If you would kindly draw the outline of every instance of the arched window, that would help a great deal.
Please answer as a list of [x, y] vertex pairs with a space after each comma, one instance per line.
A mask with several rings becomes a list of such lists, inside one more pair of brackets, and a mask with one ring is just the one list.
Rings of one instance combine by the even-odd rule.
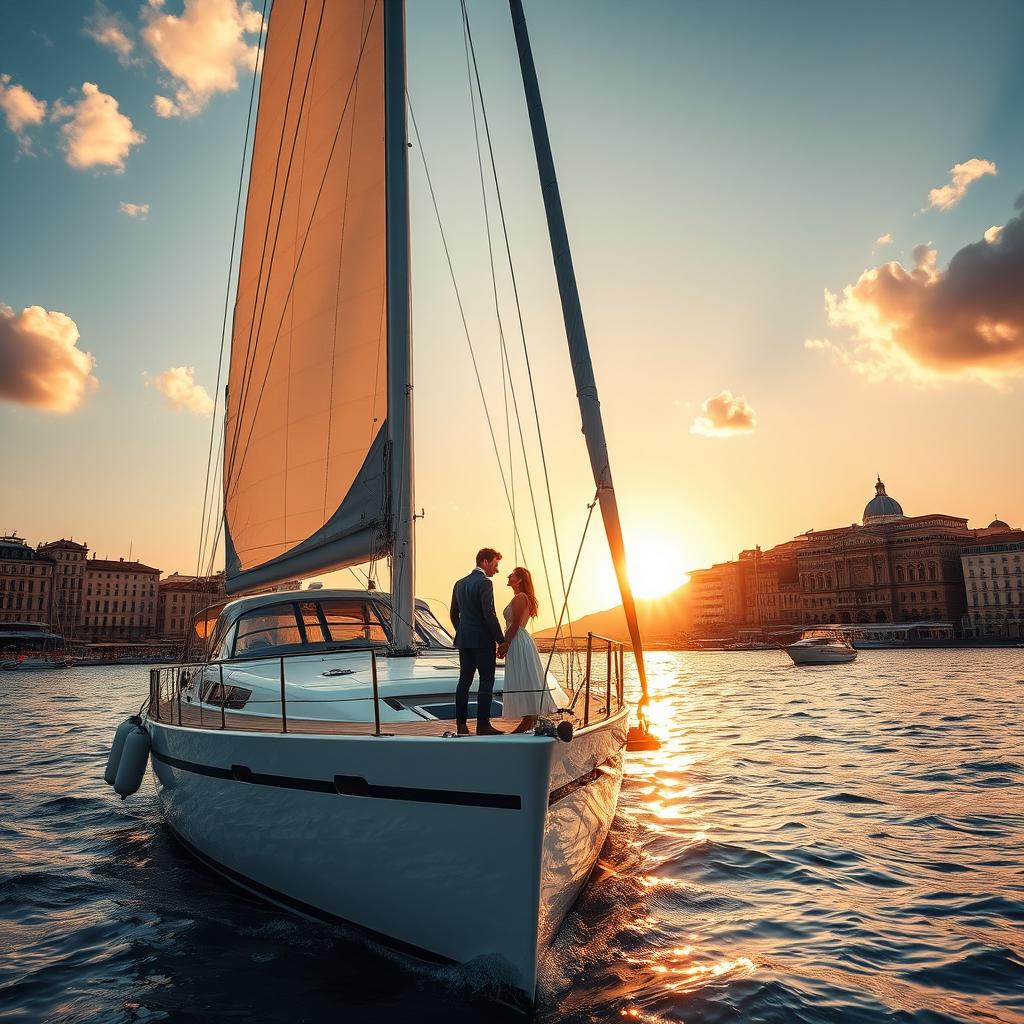
[[928, 580], [936, 580], [936, 567], [935, 563], [929, 563], [928, 568]]
[[932, 614], [933, 620], [937, 621], [940, 620], [941, 616], [940, 610], [937, 608], [932, 608]]
[[820, 572], [817, 576], [817, 582], [819, 591], [825, 589], [824, 577]]
[[827, 573], [825, 578], [826, 584], [826, 589], [832, 589], [833, 584], [832, 579], [832, 573]]
[[908, 578], [910, 581], [914, 581], [916, 579], [915, 570], [913, 566], [909, 566], [907, 570]]
[[905, 575], [904, 570], [902, 566], [897, 566], [896, 571], [896, 579], [899, 584], [905, 582]]
[[888, 622], [886, 612], [883, 610], [879, 610], [876, 615], [875, 620], [878, 623], [883, 623]]

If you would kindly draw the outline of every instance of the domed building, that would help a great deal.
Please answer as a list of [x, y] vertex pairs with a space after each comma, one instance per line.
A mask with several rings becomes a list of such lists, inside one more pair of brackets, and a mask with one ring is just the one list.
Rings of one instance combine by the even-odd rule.
[[864, 509], [862, 521], [865, 526], [898, 521], [906, 518], [898, 501], [887, 495], [884, 484], [879, 475], [875, 487], [875, 497], [870, 500]]
[[1000, 519], [996, 518], [987, 527], [988, 530], [1008, 530], [1012, 528], [1005, 522]]

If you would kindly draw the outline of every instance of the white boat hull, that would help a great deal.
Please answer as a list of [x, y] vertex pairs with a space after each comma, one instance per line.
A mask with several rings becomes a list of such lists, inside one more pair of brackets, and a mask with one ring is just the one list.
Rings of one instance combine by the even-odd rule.
[[848, 663], [856, 659], [858, 653], [851, 648], [818, 646], [814, 647], [809, 646], [805, 647], [796, 644], [785, 648], [796, 665], [814, 665]]
[[627, 718], [624, 710], [606, 723], [580, 731], [572, 743], [529, 735], [482, 738], [268, 734], [185, 728], [150, 720], [154, 775], [167, 824], [192, 853], [233, 881], [278, 904], [311, 917], [356, 926], [380, 942], [428, 960], [460, 963], [487, 957], [499, 979], [531, 1001], [535, 993], [538, 944], [551, 939], [592, 871], [612, 821], [621, 781]]

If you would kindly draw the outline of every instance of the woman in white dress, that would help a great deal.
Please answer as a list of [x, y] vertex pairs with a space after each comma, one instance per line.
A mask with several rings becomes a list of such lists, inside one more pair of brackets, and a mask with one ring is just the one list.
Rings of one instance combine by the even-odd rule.
[[538, 650], [526, 627], [527, 622], [538, 614], [538, 604], [530, 571], [523, 567], [515, 567], [508, 577], [508, 586], [514, 591], [512, 601], [504, 610], [506, 628], [503, 643], [497, 652], [505, 657], [503, 704], [503, 717], [523, 716], [513, 733], [524, 733], [533, 730], [540, 714], [548, 714], [556, 710], [556, 700], [548, 686]]

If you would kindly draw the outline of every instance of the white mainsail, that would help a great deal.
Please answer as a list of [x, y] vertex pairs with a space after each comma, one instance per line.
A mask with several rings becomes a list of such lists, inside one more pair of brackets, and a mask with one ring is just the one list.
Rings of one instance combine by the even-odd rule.
[[366, 560], [382, 552], [387, 542], [387, 468], [385, 462], [387, 402], [386, 229], [384, 109], [384, 21], [382, 5], [372, 0], [274, 0], [262, 75], [234, 316], [226, 411], [223, 473], [227, 586], [230, 592]]

